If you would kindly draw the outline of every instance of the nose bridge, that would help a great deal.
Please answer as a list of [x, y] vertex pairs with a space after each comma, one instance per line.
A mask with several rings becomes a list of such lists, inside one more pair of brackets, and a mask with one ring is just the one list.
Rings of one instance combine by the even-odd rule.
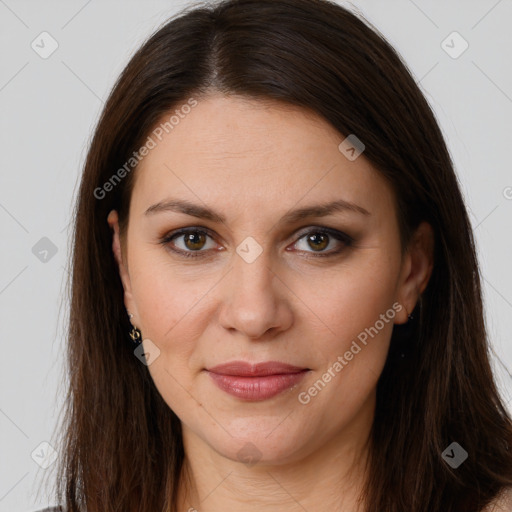
[[246, 300], [250, 298], [253, 305], [256, 301], [269, 300], [273, 301], [273, 280], [274, 274], [271, 270], [272, 262], [269, 248], [265, 249], [253, 240], [246, 240], [237, 247], [236, 254], [233, 259], [232, 284], [232, 289], [233, 295], [239, 299]]
[[[273, 275], [270, 269], [272, 265], [272, 252], [269, 245], [263, 241], [266, 236], [262, 228], [258, 228], [256, 238], [249, 235], [242, 239], [235, 248], [236, 254], [233, 254], [233, 271], [232, 271], [234, 283], [238, 288], [242, 285], [252, 288], [261, 288], [270, 287]], [[252, 230], [254, 233], [254, 224], [252, 224]]]

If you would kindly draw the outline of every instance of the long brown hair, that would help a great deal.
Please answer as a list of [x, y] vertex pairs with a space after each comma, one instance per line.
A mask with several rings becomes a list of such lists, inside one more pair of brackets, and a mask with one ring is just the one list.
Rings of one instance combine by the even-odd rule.
[[[317, 112], [343, 135], [354, 134], [365, 144], [364, 154], [394, 189], [403, 249], [421, 220], [432, 224], [435, 236], [434, 270], [415, 315], [416, 326], [404, 347], [399, 347], [399, 327], [393, 333], [390, 352], [377, 388], [377, 404], [370, 442], [370, 457], [364, 501], [368, 512], [477, 512], [512, 481], [512, 423], [493, 381], [482, 304], [481, 282], [471, 226], [446, 144], [428, 103], [398, 54], [366, 20], [327, 0], [228, 0], [189, 9], [169, 21], [145, 42], [122, 72], [108, 99], [96, 129], [85, 164], [75, 214], [68, 349], [69, 387], [63, 424], [64, 453], [59, 470], [58, 499], [71, 512], [155, 511], [176, 510], [176, 496], [184, 457], [180, 421], [159, 394], [146, 367], [134, 357], [128, 318], [123, 303], [123, 290], [112, 251], [112, 234], [106, 222], [109, 211], [117, 208], [124, 237], [135, 169], [125, 165], [143, 144], [162, 116], [193, 98], [198, 100], [214, 90], [262, 100], [272, 99]], [[454, 441], [467, 451], [468, 459], [454, 470], [441, 454]]]

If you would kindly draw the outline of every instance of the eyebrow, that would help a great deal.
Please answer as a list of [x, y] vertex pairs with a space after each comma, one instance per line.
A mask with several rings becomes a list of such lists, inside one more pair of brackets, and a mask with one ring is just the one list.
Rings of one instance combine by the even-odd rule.
[[[345, 211], [358, 213], [367, 216], [371, 216], [371, 213], [364, 208], [354, 203], [340, 199], [328, 203], [313, 205], [290, 211], [283, 215], [279, 222], [292, 224], [301, 220], [312, 217], [324, 217], [336, 212]], [[212, 222], [225, 223], [226, 219], [223, 215], [217, 212], [212, 209], [183, 200], [174, 199], [159, 202], [151, 206], [145, 211], [145, 215], [151, 215], [162, 212], [174, 212], [181, 213], [198, 218], [210, 220]]]

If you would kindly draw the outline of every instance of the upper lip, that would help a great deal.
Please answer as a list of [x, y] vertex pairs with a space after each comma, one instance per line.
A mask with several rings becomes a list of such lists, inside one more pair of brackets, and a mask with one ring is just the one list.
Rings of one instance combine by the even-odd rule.
[[206, 369], [210, 372], [223, 375], [236, 376], [263, 376], [283, 374], [297, 373], [308, 369], [277, 361], [272, 361], [256, 363], [251, 363], [244, 361], [232, 361], [227, 363], [222, 364]]

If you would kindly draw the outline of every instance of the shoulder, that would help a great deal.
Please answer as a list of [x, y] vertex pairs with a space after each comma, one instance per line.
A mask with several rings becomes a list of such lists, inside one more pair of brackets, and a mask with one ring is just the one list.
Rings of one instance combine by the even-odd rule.
[[486, 507], [481, 512], [512, 512], [512, 487], [508, 487], [500, 492], [498, 496]]

